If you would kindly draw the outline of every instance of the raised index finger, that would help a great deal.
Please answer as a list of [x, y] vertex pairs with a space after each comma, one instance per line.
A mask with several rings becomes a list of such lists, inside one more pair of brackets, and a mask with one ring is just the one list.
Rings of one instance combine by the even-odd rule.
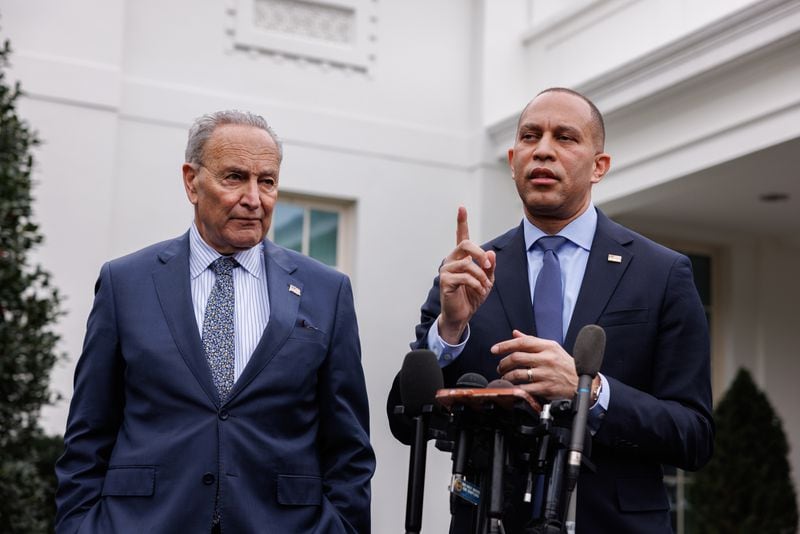
[[466, 208], [463, 206], [459, 206], [457, 216], [456, 244], [458, 245], [465, 240], [469, 240], [469, 231], [467, 219], [468, 217]]

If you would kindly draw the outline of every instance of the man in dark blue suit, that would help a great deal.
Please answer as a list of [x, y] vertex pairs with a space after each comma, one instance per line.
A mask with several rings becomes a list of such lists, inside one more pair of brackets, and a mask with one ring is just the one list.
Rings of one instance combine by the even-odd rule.
[[75, 374], [75, 388], [65, 435], [65, 454], [58, 460], [57, 533], [220, 533], [364, 533], [370, 531], [370, 480], [376, 466], [368, 434], [368, 407], [351, 286], [347, 276], [265, 239], [276, 200], [282, 151], [279, 141], [262, 117], [248, 113], [232, 111], [203, 116], [190, 129], [183, 174], [184, 186], [196, 213], [188, 233], [110, 262], [102, 266], [82, 353]]
[[[604, 152], [604, 125], [598, 110], [586, 97], [565, 88], [543, 90], [521, 113], [514, 146], [507, 152], [512, 174], [526, 215], [521, 225], [481, 246], [469, 240], [466, 211], [460, 207], [457, 220], [457, 246], [445, 259], [423, 308], [414, 348], [429, 348], [437, 354], [447, 385], [452, 386], [463, 373], [478, 372], [490, 380], [503, 377], [544, 401], [574, 397], [578, 381], [571, 353], [578, 331], [587, 324], [598, 324], [606, 331], [607, 343], [601, 372], [594, 381], [588, 426], [593, 437], [592, 456], [597, 472], [583, 471], [578, 480], [576, 527], [578, 533], [672, 533], [668, 500], [663, 481], [663, 463], [692, 471], [709, 461], [713, 443], [708, 326], [687, 258], [610, 221], [591, 202], [591, 186], [601, 180], [610, 167], [610, 156]], [[537, 244], [548, 236], [562, 236], [555, 254], [561, 282], [558, 333], [545, 339], [536, 335], [542, 328], [535, 316], [539, 276], [544, 269], [546, 251]], [[511, 487], [504, 519], [506, 532], [522, 532], [534, 512], [522, 502], [523, 487]], [[467, 532], [473, 519], [470, 505], [457, 505], [451, 532]], [[407, 442], [410, 434], [400, 418], [390, 416], [394, 435]], [[388, 406], [400, 403], [395, 381]]]

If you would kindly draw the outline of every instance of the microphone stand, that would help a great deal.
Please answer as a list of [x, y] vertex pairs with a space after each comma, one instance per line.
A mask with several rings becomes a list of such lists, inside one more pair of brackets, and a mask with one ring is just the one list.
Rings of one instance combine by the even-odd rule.
[[[459, 531], [475, 534], [505, 534], [504, 517], [506, 510], [505, 478], [508, 470], [516, 468], [523, 457], [530, 466], [530, 442], [537, 442], [541, 407], [525, 392], [518, 388], [500, 386], [492, 388], [491, 384], [486, 389], [442, 390], [437, 393], [437, 401], [450, 411], [451, 432], [459, 436], [459, 443], [453, 443], [454, 456], [453, 481], [460, 480], [467, 471], [475, 474], [470, 476], [471, 480], [478, 479], [479, 497], [477, 502], [460, 495], [477, 506], [473, 510], [471, 526], [467, 531], [462, 524]], [[462, 442], [472, 452], [465, 455], [459, 449]]]
[[568, 400], [560, 400], [550, 403], [550, 414], [552, 418], [552, 422], [542, 440], [542, 448], [539, 452], [537, 467], [542, 466], [542, 460], [545, 456], [549, 460], [550, 470], [546, 482], [547, 487], [541, 516], [525, 529], [526, 534], [566, 534], [566, 518], [567, 508], [565, 478], [567, 457], [571, 431], [565, 424], [572, 419], [572, 402]]
[[422, 525], [422, 518], [427, 445], [428, 433], [428, 419], [433, 409], [432, 405], [424, 405], [421, 414], [413, 417], [415, 427], [414, 440], [411, 444], [406, 505], [405, 526], [406, 534], [420, 534]]
[[503, 534], [502, 525], [502, 516], [504, 508], [504, 490], [503, 486], [506, 451], [505, 438], [503, 430], [499, 429], [494, 429], [494, 435], [490, 479], [489, 508], [488, 512], [489, 520], [488, 534]]

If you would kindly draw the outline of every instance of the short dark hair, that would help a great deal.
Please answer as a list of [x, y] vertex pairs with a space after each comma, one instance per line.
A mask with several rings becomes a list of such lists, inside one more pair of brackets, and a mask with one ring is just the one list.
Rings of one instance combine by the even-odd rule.
[[196, 119], [189, 131], [187, 145], [185, 153], [185, 161], [189, 163], [200, 164], [202, 158], [205, 145], [217, 127], [229, 124], [251, 126], [264, 130], [269, 134], [276, 144], [280, 159], [282, 159], [282, 143], [273, 130], [261, 116], [247, 111], [231, 110], [224, 110], [204, 115]]
[[568, 94], [580, 98], [589, 106], [592, 119], [592, 125], [594, 132], [594, 141], [600, 152], [604, 150], [605, 134], [605, 128], [603, 116], [594, 103], [586, 96], [572, 89], [561, 87], [550, 87], [539, 92], [523, 109], [518, 120], [517, 129], [518, 131], [523, 116], [528, 106], [537, 98], [543, 94], [551, 92], [559, 92]]

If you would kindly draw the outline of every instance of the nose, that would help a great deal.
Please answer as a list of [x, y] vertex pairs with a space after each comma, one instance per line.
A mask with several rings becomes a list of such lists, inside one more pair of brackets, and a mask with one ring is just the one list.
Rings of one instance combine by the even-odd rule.
[[260, 198], [258, 184], [256, 180], [251, 180], [244, 184], [243, 187], [242, 194], [240, 200], [240, 204], [251, 210], [258, 209], [260, 205]]
[[544, 134], [539, 140], [535, 147], [533, 154], [533, 158], [536, 160], [554, 160], [553, 139], [550, 134]]

